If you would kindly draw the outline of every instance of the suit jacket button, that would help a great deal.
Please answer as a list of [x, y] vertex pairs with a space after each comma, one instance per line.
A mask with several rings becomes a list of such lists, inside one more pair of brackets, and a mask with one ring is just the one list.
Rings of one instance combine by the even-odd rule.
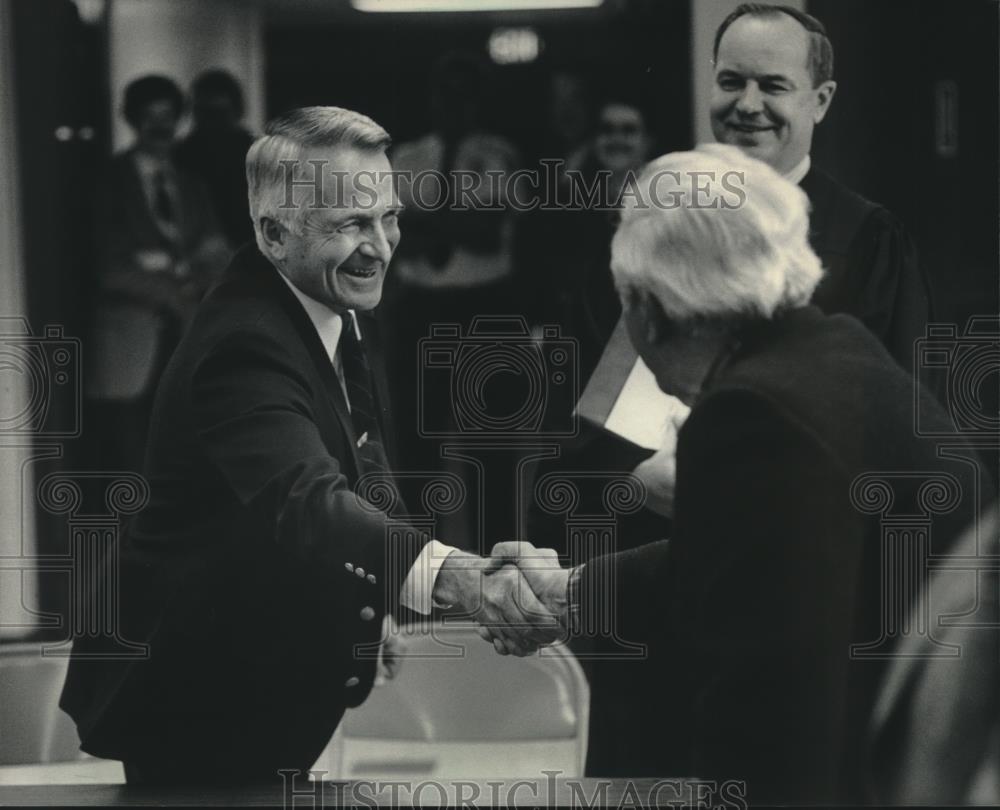
[[351, 676], [353, 677], [348, 678], [345, 683], [345, 687], [350, 688], [357, 686], [360, 682], [359, 678], [355, 676]]
[[372, 584], [376, 584], [376, 578], [373, 574], [368, 574], [367, 577], [367, 581]]
[[362, 608], [360, 612], [360, 616], [362, 620], [367, 621], [372, 620], [375, 616], [375, 611], [371, 606], [367, 606]]
[[354, 567], [352, 563], [348, 562], [346, 563], [345, 564], [345, 568], [348, 572], [352, 572], [354, 571]]
[[355, 574], [360, 578], [364, 578], [365, 574], [365, 570], [361, 567], [357, 567], [355, 570]]

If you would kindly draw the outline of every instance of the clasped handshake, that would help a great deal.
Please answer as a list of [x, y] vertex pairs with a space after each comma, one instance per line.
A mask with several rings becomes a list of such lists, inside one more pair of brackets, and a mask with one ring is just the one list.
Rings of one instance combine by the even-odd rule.
[[553, 549], [540, 549], [525, 541], [497, 543], [488, 559], [460, 551], [451, 552], [440, 568], [433, 591], [435, 602], [448, 605], [473, 618], [479, 625], [479, 636], [493, 644], [499, 654], [525, 656], [536, 652], [540, 647], [568, 637], [568, 586], [571, 570], [561, 567], [556, 553]]

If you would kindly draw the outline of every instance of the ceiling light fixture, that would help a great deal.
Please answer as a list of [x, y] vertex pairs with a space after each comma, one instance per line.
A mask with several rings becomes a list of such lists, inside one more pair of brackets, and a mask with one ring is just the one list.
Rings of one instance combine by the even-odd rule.
[[604, 0], [351, 0], [352, 6], [359, 11], [371, 13], [389, 13], [458, 12], [498, 12], [578, 9], [599, 7]]

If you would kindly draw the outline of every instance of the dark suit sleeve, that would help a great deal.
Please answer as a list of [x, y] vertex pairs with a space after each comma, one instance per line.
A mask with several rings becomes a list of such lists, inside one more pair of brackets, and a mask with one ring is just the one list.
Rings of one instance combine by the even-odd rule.
[[[664, 580], [668, 557], [669, 541], [661, 540], [613, 554], [596, 558], [583, 567], [579, 589], [580, 612], [581, 622], [579, 628], [581, 634], [598, 638], [598, 648], [610, 651], [621, 641], [637, 644], [659, 643], [663, 637], [663, 621], [662, 612]], [[614, 627], [613, 635], [607, 632]]]
[[845, 311], [856, 316], [878, 337], [901, 366], [912, 373], [914, 341], [925, 334], [926, 325], [932, 318], [929, 284], [918, 257], [915, 245], [903, 226], [888, 210], [879, 207], [868, 216], [851, 246], [849, 264], [859, 272], [856, 296]]
[[264, 522], [276, 545], [301, 564], [330, 573], [332, 582], [343, 582], [346, 564], [374, 576], [385, 596], [384, 609], [394, 610], [402, 581], [428, 538], [421, 532], [403, 532], [390, 544], [387, 539], [387, 515], [353, 493], [338, 459], [331, 455], [320, 434], [310, 403], [314, 400], [306, 377], [285, 348], [268, 336], [256, 332], [231, 335], [207, 354], [194, 373], [191, 394], [196, 427], [208, 455], [239, 501]]

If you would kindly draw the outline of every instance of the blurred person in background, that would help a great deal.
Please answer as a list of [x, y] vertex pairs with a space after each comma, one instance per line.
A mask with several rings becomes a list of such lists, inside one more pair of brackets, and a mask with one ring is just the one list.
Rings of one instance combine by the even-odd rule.
[[[526, 216], [531, 233], [525, 259], [544, 290], [539, 296], [546, 302], [542, 321], [559, 323], [565, 336], [576, 340], [581, 390], [591, 376], [622, 312], [611, 273], [611, 243], [619, 218], [618, 206], [627, 182], [638, 174], [648, 159], [654, 142], [642, 106], [626, 93], [608, 93], [600, 105], [594, 133], [578, 166], [564, 175], [560, 193], [573, 202], [566, 210], [536, 211]], [[631, 768], [659, 762], [660, 729], [644, 726], [622, 741], [622, 724], [642, 711], [658, 676], [635, 662], [598, 660], [586, 640], [574, 640], [573, 649], [583, 657], [590, 686], [590, 706], [588, 774], [632, 775]], [[538, 463], [536, 478], [555, 472], [627, 473], [650, 454], [580, 419], [578, 435], [561, 440], [559, 457]], [[616, 535], [619, 548], [669, 536], [669, 520], [647, 508], [617, 520]], [[562, 516], [550, 514], [533, 501], [528, 511], [527, 538], [565, 536]], [[580, 513], [605, 514], [606, 508], [600, 490], [581, 490]], [[570, 415], [578, 403], [569, 399], [553, 407], [553, 412]]]
[[[441, 438], [421, 436], [417, 422], [419, 407], [431, 408], [443, 414], [452, 414], [456, 393], [447, 379], [424, 374], [418, 342], [430, 335], [433, 324], [457, 324], [466, 335], [477, 318], [490, 317], [508, 318], [521, 316], [530, 305], [521, 273], [515, 262], [516, 215], [508, 197], [512, 174], [522, 166], [518, 150], [506, 139], [496, 135], [470, 134], [458, 142], [450, 167], [455, 196], [453, 204], [438, 214], [448, 235], [448, 255], [440, 265], [433, 253], [405, 254], [398, 259], [382, 314], [386, 331], [392, 335], [389, 349], [394, 400], [403, 418], [397, 426], [402, 457], [409, 468], [430, 472], [453, 463], [441, 458]], [[480, 391], [484, 413], [501, 422], [532, 394], [521, 384], [525, 382], [512, 367], [509, 373], [487, 374]], [[484, 496], [492, 539], [484, 538], [487, 547], [515, 531], [510, 506], [516, 494], [508, 486], [513, 477], [504, 472], [492, 477], [492, 484]], [[477, 516], [467, 510], [455, 519], [467, 521], [462, 534], [468, 534]], [[498, 450], [491, 458], [491, 464], [512, 463], [512, 457]], [[452, 471], [461, 476], [470, 478], [473, 468], [459, 463]], [[475, 483], [470, 479], [470, 491], [475, 492]], [[501, 429], [496, 438], [505, 442]]]
[[581, 74], [569, 68], [556, 68], [550, 73], [545, 100], [546, 122], [547, 126], [539, 147], [539, 153], [533, 156], [535, 163], [540, 159], [557, 159], [562, 161], [564, 169], [579, 169], [588, 152], [593, 133], [594, 119], [593, 103], [589, 84]]
[[184, 109], [183, 94], [175, 82], [165, 76], [149, 75], [132, 81], [124, 91], [123, 115], [135, 134], [135, 145], [114, 157], [101, 177], [95, 205], [95, 225], [98, 248], [97, 293], [89, 342], [86, 394], [93, 406], [99, 442], [98, 463], [102, 469], [140, 470], [155, 385], [196, 306], [230, 257], [203, 184], [173, 160], [176, 130]]
[[[920, 532], [885, 532], [883, 515], [858, 505], [883, 496], [858, 487], [863, 476], [882, 473], [892, 479], [893, 514], [936, 512], [928, 555], [944, 555], [978, 512], [979, 485], [974, 468], [938, 458], [936, 443], [913, 434], [914, 381], [860, 322], [847, 314], [827, 315], [809, 302], [824, 272], [809, 243], [807, 195], [768, 166], [731, 147], [711, 143], [698, 151], [669, 154], [649, 164], [625, 205], [612, 246], [612, 266], [631, 341], [663, 389], [692, 408], [677, 437], [673, 531], [670, 539], [594, 559], [571, 570], [558, 568], [554, 552], [512, 542], [493, 549], [498, 562], [516, 559], [539, 599], [576, 634], [592, 637], [598, 648], [619, 649], [604, 625], [612, 615], [623, 638], [648, 644], [648, 660], [620, 665], [655, 673], [655, 679], [622, 681], [621, 688], [634, 692], [651, 685], [600, 739], [591, 735], [587, 773], [596, 776], [696, 774], [702, 779], [745, 781], [745, 796], [752, 804], [861, 803], [868, 800], [869, 722], [885, 668], [884, 656], [853, 655], [852, 645], [871, 645], [896, 629], [885, 624], [913, 607], [917, 592], [911, 560], [923, 561]], [[946, 430], [953, 422], [927, 390], [919, 390], [919, 405], [932, 433]], [[954, 482], [956, 500], [951, 509], [928, 504], [940, 497], [926, 482], [946, 478]], [[706, 205], [702, 187], [707, 176], [715, 205]], [[615, 770], [593, 767], [594, 756]]]
[[[509, 178], [522, 164], [514, 144], [498, 135], [472, 134], [462, 139], [457, 146], [451, 168], [452, 178], [465, 177], [460, 190], [456, 189], [455, 203], [443, 215], [448, 219], [451, 247], [447, 260], [438, 266], [430, 255], [419, 255], [400, 261], [397, 280], [402, 285], [415, 291], [438, 292], [437, 301], [447, 312], [446, 317], [476, 315], [479, 304], [494, 309], [514, 303], [509, 288], [515, 269], [513, 263], [514, 213], [507, 195]], [[463, 292], [476, 292], [475, 300], [460, 302], [447, 291], [461, 297]]]
[[[581, 375], [584, 380], [589, 377], [621, 313], [610, 270], [610, 244], [618, 219], [617, 207], [629, 179], [639, 172], [650, 156], [653, 140], [641, 107], [635, 102], [609, 97], [600, 108], [589, 156], [584, 160], [580, 173], [569, 178], [570, 186], [594, 181], [596, 177], [606, 176], [607, 192], [602, 191], [604, 210], [581, 208], [565, 218], [567, 244], [572, 246], [563, 268], [562, 282], [559, 286], [568, 330], [580, 341]], [[583, 188], [577, 188], [582, 199], [587, 195]]]
[[188, 170], [200, 179], [208, 191], [222, 230], [233, 251], [253, 238], [253, 229], [248, 206], [245, 167], [245, 156], [254, 138], [242, 124], [245, 108], [243, 92], [237, 80], [225, 70], [213, 69], [201, 73], [191, 84], [192, 108], [194, 125], [189, 135], [178, 145], [175, 154], [178, 165]]
[[[400, 183], [400, 200], [404, 207], [404, 220], [407, 226], [407, 240], [401, 247], [400, 258], [423, 257], [434, 267], [441, 267], [449, 258], [455, 236], [450, 218], [446, 215], [452, 199], [450, 176], [461, 141], [471, 134], [490, 134], [487, 118], [487, 100], [490, 94], [491, 76], [487, 63], [476, 54], [457, 51], [446, 54], [435, 64], [430, 78], [429, 97], [431, 131], [418, 139], [396, 145], [392, 153], [394, 171], [414, 178], [424, 172], [433, 172], [440, 180], [436, 182], [429, 181], [418, 188], [408, 183]], [[419, 199], [414, 199], [413, 192], [418, 193]]]
[[[596, 129], [583, 148], [573, 156], [573, 165], [565, 163], [558, 174], [558, 188], [543, 187], [540, 194], [544, 202], [546, 196], [565, 204], [551, 210], [536, 209], [524, 217], [518, 240], [519, 260], [528, 269], [525, 275], [535, 281], [535, 294], [540, 300], [537, 317], [542, 322], [560, 324], [564, 335], [578, 341], [581, 383], [589, 378], [621, 313], [610, 271], [610, 243], [617, 221], [617, 207], [629, 175], [638, 171], [649, 157], [653, 142], [641, 105], [624, 97], [609, 94], [597, 109]], [[567, 411], [576, 403], [566, 403]]]
[[[534, 296], [538, 301], [536, 318], [542, 323], [558, 323], [564, 337], [574, 340], [578, 356], [580, 391], [588, 382], [622, 313], [610, 270], [610, 245], [619, 218], [618, 208], [628, 180], [636, 175], [648, 159], [655, 140], [640, 103], [626, 94], [607, 94], [598, 109], [597, 126], [578, 167], [561, 175], [557, 189], [545, 188], [540, 193], [565, 204], [547, 211], [540, 207], [522, 217], [518, 242], [519, 261], [526, 270], [525, 276], [535, 284]], [[577, 436], [562, 440], [560, 458], [539, 464], [538, 477], [551, 470], [630, 471], [649, 454], [583, 422]], [[530, 512], [527, 536], [551, 536], [558, 520], [533, 507]], [[661, 532], [659, 517], [644, 510], [635, 518], [657, 532]], [[569, 399], [552, 406], [552, 413], [570, 415], [578, 403]]]
[[[393, 167], [399, 176], [398, 189], [404, 209], [401, 222], [406, 235], [396, 261], [397, 271], [389, 281], [381, 317], [386, 332], [394, 399], [402, 417], [397, 423], [402, 467], [432, 472], [454, 463], [441, 459], [441, 439], [422, 436], [417, 423], [420, 364], [418, 341], [429, 336], [432, 323], [459, 324], [464, 334], [478, 315], [525, 315], [533, 306], [531, 295], [519, 293], [523, 276], [515, 255], [515, 217], [506, 197], [507, 177], [522, 166], [522, 157], [511, 142], [494, 131], [491, 104], [494, 75], [489, 64], [478, 54], [458, 51], [444, 54], [431, 71], [429, 94], [431, 131], [416, 140], [399, 144], [392, 152]], [[454, 395], [447, 387], [428, 383], [424, 388], [425, 406], [451, 415]], [[495, 517], [497, 537], [508, 536], [513, 527], [504, 528], [511, 515], [505, 492], [491, 489], [490, 501], [504, 507]], [[484, 394], [488, 410], [507, 407], [516, 391], [502, 384]], [[475, 522], [471, 502], [450, 520]], [[511, 380], [511, 374], [494, 375], [493, 384]]]

